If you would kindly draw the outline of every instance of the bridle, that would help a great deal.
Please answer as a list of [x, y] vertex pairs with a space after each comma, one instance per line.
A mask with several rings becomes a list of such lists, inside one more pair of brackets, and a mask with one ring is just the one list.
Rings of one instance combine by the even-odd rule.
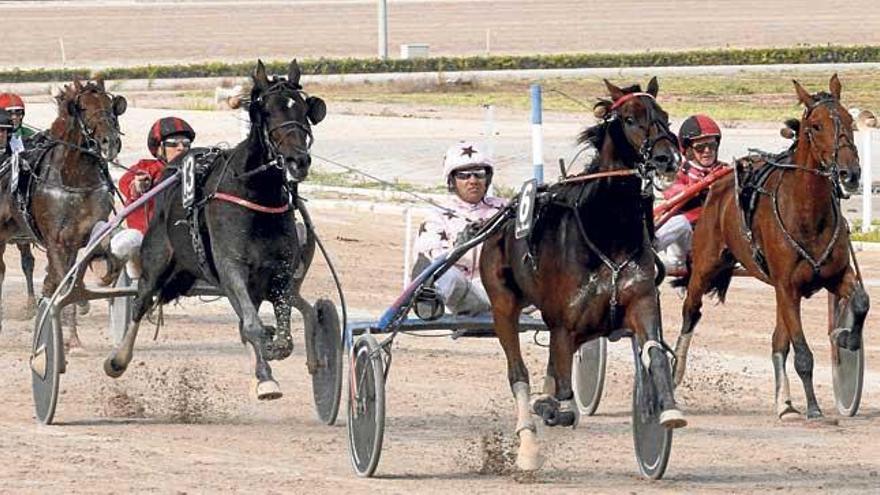
[[108, 92], [92, 87], [87, 87], [77, 93], [74, 100], [74, 118], [84, 139], [85, 147], [81, 150], [98, 157], [103, 161], [108, 161], [103, 156], [100, 144], [95, 137], [95, 129], [88, 126], [84, 117], [85, 113], [80, 105], [80, 100], [85, 93], [95, 93], [108, 96], [111, 101], [111, 105], [109, 109], [104, 109], [92, 111], [91, 115], [97, 115], [101, 122], [105, 122], [118, 136], [122, 135], [118, 123], [118, 119], [114, 112], [112, 103], [115, 96]]
[[654, 96], [649, 93], [639, 92], [624, 94], [610, 106], [611, 113], [604, 119], [609, 125], [615, 120], [621, 119], [618, 109], [627, 102], [637, 98], [649, 99], [650, 104], [644, 105], [648, 113], [649, 129], [656, 131], [653, 136], [648, 133], [637, 152], [635, 163], [643, 179], [653, 181], [653, 173], [656, 169], [656, 164], [651, 159], [654, 149], [659, 142], [665, 140], [673, 144], [673, 149], [677, 150], [678, 137], [671, 131], [667, 122], [659, 118], [655, 111], [656, 101]]
[[261, 142], [268, 155], [266, 160], [261, 166], [240, 175], [235, 175], [238, 179], [249, 177], [273, 168], [284, 171], [285, 167], [285, 157], [272, 137], [278, 130], [282, 131], [282, 137], [292, 132], [298, 132], [304, 136], [305, 146], [297, 146], [298, 150], [304, 154], [308, 155], [315, 140], [308, 122], [301, 122], [294, 120], [288, 120], [271, 127], [267, 127], [262, 110], [266, 97], [278, 93], [285, 97], [285, 91], [292, 102], [296, 100], [292, 97], [298, 95], [305, 103], [309, 96], [298, 86], [284, 80], [280, 80], [252, 102], [257, 104], [262, 115], [260, 121], [261, 130], [260, 134]]
[[834, 126], [834, 147], [831, 161], [827, 162], [823, 157], [815, 152], [815, 142], [814, 131], [809, 125], [803, 130], [810, 147], [811, 154], [819, 165], [818, 169], [808, 169], [804, 167], [795, 166], [827, 178], [833, 183], [835, 192], [845, 198], [849, 196], [843, 190], [840, 180], [839, 154], [841, 149], [849, 149], [858, 157], [858, 150], [854, 143], [844, 131], [841, 122], [837, 100], [831, 96], [821, 96], [805, 109], [801, 121], [806, 124], [809, 117], [814, 110], [821, 106], [825, 106], [828, 110]]

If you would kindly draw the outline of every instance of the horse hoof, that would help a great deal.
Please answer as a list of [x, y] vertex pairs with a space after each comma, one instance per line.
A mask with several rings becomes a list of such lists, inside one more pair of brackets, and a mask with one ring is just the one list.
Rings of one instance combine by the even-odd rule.
[[538, 471], [543, 465], [545, 459], [539, 452], [528, 449], [525, 450], [521, 448], [516, 460], [516, 464], [519, 469], [523, 471]]
[[786, 404], [788, 405], [778, 413], [779, 420], [783, 422], [788, 422], [799, 421], [802, 417], [801, 413], [790, 404]]
[[269, 379], [258, 383], [256, 387], [256, 395], [258, 400], [275, 400], [281, 398], [283, 394], [282, 393], [279, 384], [274, 380]]
[[113, 357], [109, 357], [104, 361], [103, 368], [106, 375], [112, 378], [117, 378], [121, 376], [126, 370], [127, 366], [121, 366], [117, 365]]
[[558, 426], [560, 417], [559, 412], [559, 403], [555, 398], [547, 396], [542, 396], [534, 401], [532, 404], [532, 411], [541, 418], [546, 426]]
[[808, 410], [807, 415], [807, 419], [813, 421], [820, 421], [825, 419], [824, 415], [823, 414], [820, 410], [814, 410], [812, 411]]
[[677, 409], [667, 409], [660, 414], [659, 423], [663, 426], [670, 429], [675, 429], [684, 427], [687, 425], [687, 421], [683, 413]]

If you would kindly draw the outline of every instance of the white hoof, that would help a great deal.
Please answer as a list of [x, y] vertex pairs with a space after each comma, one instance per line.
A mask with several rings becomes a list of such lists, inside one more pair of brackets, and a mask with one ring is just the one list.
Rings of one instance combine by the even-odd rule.
[[543, 465], [545, 458], [540, 453], [535, 451], [529, 452], [524, 452], [524, 449], [520, 448], [517, 457], [516, 464], [519, 469], [523, 471], [538, 471]]
[[256, 387], [256, 395], [258, 400], [273, 400], [281, 398], [283, 394], [282, 393], [279, 384], [274, 380], [266, 380], [268, 381], [259, 382]]
[[662, 412], [659, 419], [660, 424], [665, 427], [672, 429], [680, 428], [687, 425], [687, 421], [681, 411], [677, 409], [669, 409]]

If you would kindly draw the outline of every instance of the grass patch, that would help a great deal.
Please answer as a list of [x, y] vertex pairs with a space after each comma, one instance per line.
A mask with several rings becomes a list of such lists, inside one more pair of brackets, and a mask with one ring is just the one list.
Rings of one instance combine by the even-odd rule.
[[[830, 74], [802, 73], [793, 72], [745, 74], [735, 76], [667, 76], [660, 78], [660, 102], [672, 117], [680, 119], [695, 113], [706, 113], [721, 121], [779, 121], [800, 115], [803, 109], [797, 101], [791, 79], [796, 78], [810, 91], [827, 90]], [[329, 101], [473, 108], [488, 104], [505, 109], [528, 110], [530, 104], [528, 93], [531, 81], [448, 81], [438, 78], [437, 82], [427, 83], [400, 82], [396, 83], [333, 85], [310, 85], [309, 92], [320, 95]], [[587, 114], [598, 97], [605, 97], [606, 90], [600, 78], [558, 78], [542, 80], [544, 111]], [[880, 80], [872, 71], [847, 72], [842, 76], [844, 104], [849, 107], [872, 108], [880, 107]], [[615, 80], [620, 85], [638, 82], [645, 86], [647, 81]]]

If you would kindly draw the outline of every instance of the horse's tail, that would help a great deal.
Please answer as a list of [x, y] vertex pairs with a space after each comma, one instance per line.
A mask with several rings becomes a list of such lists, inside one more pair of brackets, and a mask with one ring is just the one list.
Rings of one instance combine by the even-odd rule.
[[[706, 294], [715, 296], [720, 303], [724, 303], [728, 289], [732, 280], [735, 267], [735, 263], [725, 263], [722, 269], [710, 280], [708, 289]], [[688, 286], [692, 270], [692, 260], [689, 254], [686, 261], [687, 270], [685, 275], [675, 278], [670, 281], [670, 286], [675, 288]]]

